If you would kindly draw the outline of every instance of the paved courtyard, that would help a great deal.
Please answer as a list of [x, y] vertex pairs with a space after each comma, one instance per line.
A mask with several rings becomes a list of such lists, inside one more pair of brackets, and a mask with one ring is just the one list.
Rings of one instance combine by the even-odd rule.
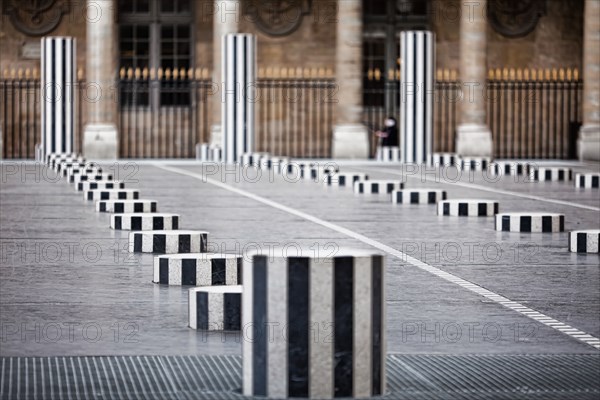
[[[130, 188], [140, 188], [140, 198], [158, 200], [158, 211], [181, 214], [180, 229], [197, 229], [209, 231], [209, 251], [238, 253], [258, 247], [297, 246], [327, 255], [344, 246], [374, 249], [386, 255], [386, 280], [389, 398], [533, 398], [596, 399], [600, 394], [600, 349], [580, 339], [600, 336], [600, 283], [598, 254], [583, 255], [567, 252], [568, 230], [600, 228], [600, 192], [596, 189], [576, 189], [572, 182], [525, 182], [523, 177], [490, 178], [478, 173], [433, 170], [420, 171], [398, 164], [367, 162], [338, 162], [341, 172], [365, 172], [372, 179], [404, 179], [407, 188], [434, 188], [447, 190], [449, 199], [476, 198], [497, 200], [501, 211], [555, 211], [565, 214], [565, 232], [552, 234], [496, 232], [493, 218], [438, 217], [435, 205], [393, 205], [387, 196], [354, 194], [350, 188], [325, 187], [322, 183], [294, 179], [264, 171], [257, 179], [255, 171], [184, 161], [121, 161], [106, 166]], [[237, 398], [240, 386], [242, 337], [238, 334], [202, 333], [187, 328], [187, 288], [152, 284], [153, 255], [127, 253], [127, 231], [109, 230], [109, 214], [96, 213], [93, 203], [40, 164], [4, 161], [1, 166], [0, 217], [0, 398], [90, 398]], [[559, 162], [578, 172], [599, 172], [599, 165]], [[54, 371], [56, 380], [44, 387], [44, 371]]]

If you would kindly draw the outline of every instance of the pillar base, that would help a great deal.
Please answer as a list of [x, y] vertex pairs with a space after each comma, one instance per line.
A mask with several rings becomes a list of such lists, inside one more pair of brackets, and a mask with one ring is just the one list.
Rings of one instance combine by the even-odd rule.
[[333, 128], [332, 151], [332, 158], [338, 158], [367, 159], [369, 156], [369, 149], [368, 130], [364, 125], [358, 124], [347, 124], [343, 125], [337, 125]]
[[86, 158], [93, 159], [118, 159], [118, 148], [117, 129], [114, 124], [89, 124], [85, 126], [83, 141], [83, 154]]
[[471, 156], [492, 157], [492, 138], [490, 129], [486, 125], [474, 124], [462, 124], [457, 127], [456, 146], [456, 153], [462, 156]]
[[600, 125], [596, 124], [586, 124], [581, 127], [579, 133], [579, 137], [577, 141], [578, 158], [582, 161], [600, 161]]
[[209, 144], [211, 146], [222, 146], [222, 134], [221, 125], [219, 124], [215, 124], [210, 127], [210, 131]]

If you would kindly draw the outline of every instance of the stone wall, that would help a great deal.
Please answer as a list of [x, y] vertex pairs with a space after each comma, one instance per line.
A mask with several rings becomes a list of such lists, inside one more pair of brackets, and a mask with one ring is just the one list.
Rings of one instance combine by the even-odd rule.
[[[541, 17], [534, 31], [522, 38], [507, 38], [494, 31], [491, 26], [488, 26], [487, 62], [489, 68], [505, 67], [538, 68], [568, 67], [581, 69], [582, 57], [583, 29], [583, 0], [546, 0], [547, 11], [545, 15]], [[432, 3], [431, 24], [437, 36], [437, 64], [438, 68], [458, 69], [459, 45], [459, 13], [461, 2], [457, 0], [436, 0]], [[465, 10], [464, 6], [461, 12]]]

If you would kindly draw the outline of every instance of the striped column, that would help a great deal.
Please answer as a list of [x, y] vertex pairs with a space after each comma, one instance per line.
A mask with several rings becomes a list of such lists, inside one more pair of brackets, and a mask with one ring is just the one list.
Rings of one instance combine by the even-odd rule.
[[223, 152], [222, 161], [228, 163], [234, 163], [238, 161], [241, 154], [254, 152], [254, 125], [255, 121], [254, 110], [254, 105], [256, 93], [256, 36], [249, 34], [227, 34], [222, 37], [222, 65], [223, 87], [222, 120], [223, 132], [222, 145]]
[[76, 39], [69, 37], [43, 37], [41, 41], [41, 97], [42, 158], [51, 153], [72, 153], [74, 149], [74, 124], [75, 106], [74, 95], [76, 80]]
[[402, 31], [400, 49], [402, 62], [401, 77], [400, 131], [401, 139], [402, 161], [406, 163], [416, 163], [423, 164], [427, 163], [432, 152], [433, 95], [434, 85], [433, 69], [435, 64], [434, 55], [434, 46], [435, 38], [433, 33], [428, 31]]
[[243, 393], [247, 396], [266, 396], [270, 398], [307, 398], [330, 399], [336, 397], [361, 398], [385, 394], [385, 324], [384, 257], [367, 251], [339, 251], [332, 257], [292, 256], [278, 256], [287, 253], [297, 254], [298, 248], [280, 252], [260, 252], [244, 256], [242, 305], [243, 331]]

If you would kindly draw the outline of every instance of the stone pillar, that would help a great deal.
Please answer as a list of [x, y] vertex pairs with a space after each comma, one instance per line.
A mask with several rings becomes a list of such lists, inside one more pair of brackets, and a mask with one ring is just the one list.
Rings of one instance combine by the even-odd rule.
[[332, 154], [333, 158], [367, 158], [369, 154], [368, 130], [362, 123], [363, 113], [362, 99], [362, 0], [344, 0], [338, 2], [336, 57], [336, 75], [338, 88], [337, 97], [336, 123], [333, 133]]
[[241, 14], [242, 3], [238, 0], [214, 0], [213, 16], [213, 64], [212, 81], [218, 84], [218, 91], [212, 96], [211, 107], [211, 122], [210, 145], [222, 145], [221, 119], [221, 114], [223, 102], [222, 91], [223, 87], [222, 70], [222, 37], [227, 34], [232, 33], [238, 33]]
[[487, 59], [487, 41], [486, 0], [479, 0], [475, 2], [463, 1], [460, 25], [460, 77], [462, 82], [463, 96], [461, 106], [460, 123], [457, 128], [456, 149], [457, 153], [464, 156], [483, 156], [488, 157], [492, 156], [492, 141], [491, 132], [486, 123], [486, 105], [484, 93], [486, 81]]
[[87, 110], [87, 123], [84, 130], [83, 147], [83, 154], [90, 159], [116, 159], [118, 155], [117, 125], [117, 104], [116, 97], [117, 59], [116, 55], [117, 37], [115, 33], [115, 11], [118, 4], [112, 0], [87, 0], [86, 49], [86, 68], [87, 96], [91, 99], [86, 102]]
[[600, 160], [600, 1], [596, 0], [586, 0], [584, 12], [584, 33], [583, 56], [583, 124], [579, 132], [578, 149], [579, 160]]

